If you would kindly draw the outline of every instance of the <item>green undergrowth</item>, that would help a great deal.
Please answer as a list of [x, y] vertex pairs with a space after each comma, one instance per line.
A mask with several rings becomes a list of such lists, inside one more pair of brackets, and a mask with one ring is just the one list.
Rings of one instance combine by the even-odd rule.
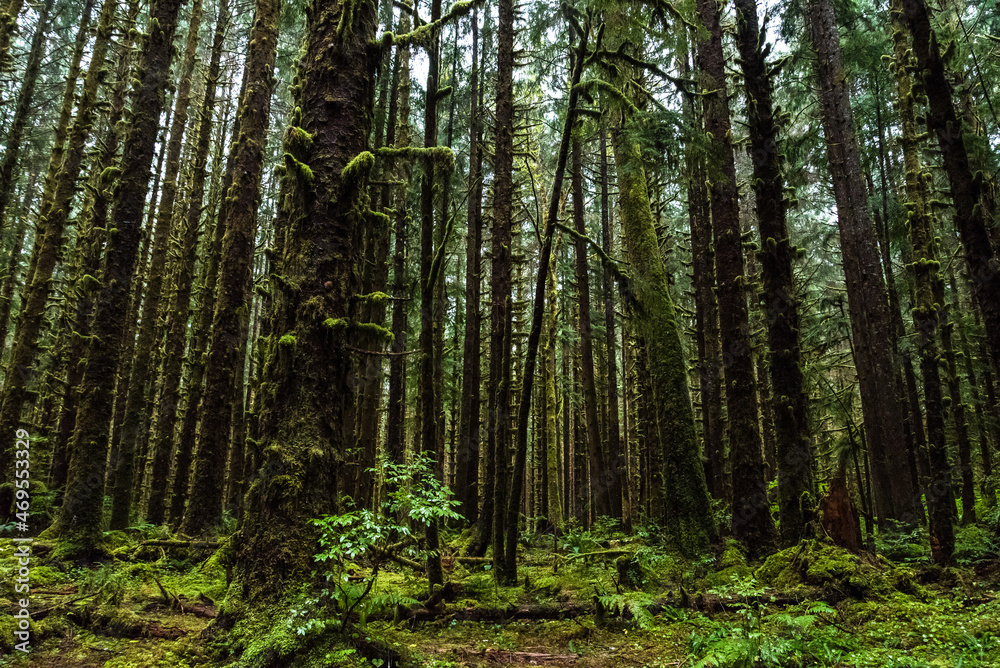
[[[442, 560], [449, 593], [430, 611], [423, 607], [429, 593], [423, 570], [383, 559], [375, 579], [371, 560], [360, 552], [337, 567], [353, 583], [375, 582], [346, 628], [330, 597], [322, 595], [324, 565], [318, 564], [314, 578], [270, 605], [248, 608], [240, 599], [241, 588], [228, 582], [228, 544], [215, 551], [143, 542], [177, 540], [163, 527], [140, 526], [106, 535], [112, 560], [104, 565], [79, 566], [53, 557], [53, 547], [44, 545], [32, 567], [32, 587], [40, 592], [31, 604], [40, 608], [65, 602], [66, 606], [32, 623], [32, 656], [11, 652], [12, 617], [0, 615], [0, 666], [107, 666], [112, 668], [220, 666], [240, 668], [323, 667], [366, 668], [390, 664], [386, 657], [403, 657], [409, 666], [485, 666], [526, 663], [530, 654], [554, 657], [541, 663], [584, 667], [781, 668], [820, 666], [985, 668], [1000, 665], [1000, 568], [993, 534], [981, 524], [958, 528], [956, 564], [943, 569], [917, 557], [913, 545], [927, 539], [918, 531], [898, 531], [878, 538], [899, 559], [851, 553], [819, 540], [806, 540], [760, 561], [749, 561], [739, 544], [729, 541], [692, 560], [668, 550], [655, 526], [640, 526], [628, 534], [613, 522], [588, 529], [572, 528], [561, 535], [524, 533], [518, 548], [518, 581], [512, 586], [497, 585], [490, 561], [461, 559], [468, 532], [442, 530]], [[14, 611], [11, 573], [16, 564], [10, 544], [0, 546], [0, 608]], [[403, 560], [419, 566], [426, 557], [418, 542], [396, 551]], [[190, 612], [197, 604], [222, 614], [216, 621]]]

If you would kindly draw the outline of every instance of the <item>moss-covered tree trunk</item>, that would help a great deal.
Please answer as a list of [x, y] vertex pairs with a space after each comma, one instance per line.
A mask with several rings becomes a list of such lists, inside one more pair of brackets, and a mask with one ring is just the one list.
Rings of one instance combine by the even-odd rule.
[[611, 135], [617, 169], [624, 242], [632, 270], [631, 275], [632, 321], [642, 341], [640, 371], [648, 371], [648, 388], [644, 394], [644, 404], [651, 413], [643, 424], [654, 430], [647, 438], [662, 449], [659, 470], [648, 469], [657, 487], [648, 493], [659, 496], [660, 519], [666, 526], [671, 543], [680, 551], [690, 556], [701, 554], [716, 537], [704, 469], [701, 463], [688, 387], [685, 358], [681, 344], [681, 333], [674, 305], [669, 293], [667, 276], [657, 242], [644, 170], [638, 145], [619, 129]]
[[[397, 463], [403, 463], [406, 449], [404, 426], [406, 407], [406, 379], [407, 356], [403, 354], [407, 344], [407, 301], [408, 291], [406, 275], [407, 209], [407, 189], [405, 185], [397, 188], [394, 197], [393, 296], [397, 299], [393, 303], [391, 324], [393, 336], [391, 351], [395, 354], [390, 358], [389, 389], [386, 424], [386, 450], [390, 459]], [[400, 148], [408, 147], [412, 138], [409, 122], [410, 104], [410, 47], [405, 43], [397, 48], [396, 56], [398, 60], [397, 127], [395, 134], [395, 147]], [[396, 178], [404, 184], [409, 182], [409, 166], [401, 160], [395, 171]], [[409, 32], [409, 14], [401, 12], [398, 25], [400, 35]]]
[[187, 509], [181, 528], [188, 535], [198, 535], [215, 530], [222, 522], [224, 481], [229, 450], [233, 408], [243, 370], [239, 356], [242, 321], [248, 318], [252, 286], [251, 275], [254, 244], [253, 221], [260, 193], [273, 83], [273, 72], [277, 49], [280, 3], [275, 0], [258, 0], [247, 61], [247, 86], [240, 103], [238, 135], [236, 139], [233, 182], [228, 192], [220, 261], [218, 292], [208, 350], [198, 439]]
[[765, 551], [773, 544], [775, 536], [774, 522], [770, 515], [757, 409], [757, 388], [754, 373], [746, 295], [746, 278], [738, 204], [738, 194], [730, 124], [719, 6], [714, 0], [698, 0], [700, 20], [708, 28], [708, 36], [697, 43], [697, 62], [702, 80], [702, 88], [712, 92], [703, 98], [705, 131], [711, 139], [708, 166], [709, 190], [716, 258], [717, 287], [722, 348], [725, 367], [725, 395], [728, 414], [730, 453], [732, 461], [732, 535], [758, 554]]
[[174, 105], [169, 142], [166, 148], [166, 172], [162, 183], [145, 290], [128, 386], [129, 390], [126, 403], [112, 503], [110, 526], [112, 530], [125, 529], [129, 523], [136, 479], [136, 464], [140, 454], [140, 442], [148, 438], [150, 423], [145, 416], [155, 408], [147, 404], [147, 384], [151, 382], [153, 364], [149, 363], [161, 338], [157, 320], [163, 290], [167, 264], [167, 254], [172, 242], [174, 212], [183, 139], [187, 126], [191, 89], [199, 42], [199, 32], [203, 11], [202, 0], [193, 0], [190, 15], [181, 74]]
[[939, 330], [941, 315], [941, 304], [935, 297], [943, 292], [932, 217], [928, 203], [929, 174], [925, 173], [921, 160], [907, 38], [902, 26], [900, 2], [895, 2], [893, 8], [895, 65], [905, 176], [907, 218], [913, 261], [909, 268], [914, 279], [915, 301], [912, 314], [918, 340], [925, 404], [931, 481], [925, 491], [929, 514], [932, 556], [937, 563], [950, 561], [954, 545], [953, 528], [955, 509], [951, 493], [951, 470], [948, 461], [939, 355]]
[[472, 27], [472, 67], [469, 80], [470, 112], [469, 146], [470, 162], [468, 181], [469, 192], [467, 214], [465, 293], [465, 312], [462, 373], [462, 392], [456, 461], [456, 498], [461, 504], [459, 511], [469, 523], [474, 523], [478, 518], [481, 407], [480, 388], [482, 378], [481, 335], [482, 223], [482, 151], [480, 147], [479, 78], [479, 30], [478, 8], [473, 10]]
[[68, 487], [59, 517], [51, 530], [55, 535], [74, 542], [73, 552], [88, 553], [101, 544], [104, 475], [109, 444], [109, 430], [112, 417], [115, 374], [121, 361], [125, 320], [141, 236], [140, 224], [145, 204], [159, 121], [172, 58], [172, 44], [182, 0], [159, 0], [150, 9], [149, 33], [144, 43], [137, 70], [141, 75], [134, 85], [122, 159], [122, 177], [114, 197], [111, 222], [114, 231], [107, 244], [105, 270], [95, 309], [93, 331], [95, 336], [88, 350], [89, 362], [82, 382], [83, 392], [72, 449]]
[[789, 239], [784, 196], [783, 162], [778, 143], [778, 123], [774, 113], [772, 80], [763, 51], [755, 0], [737, 0], [738, 44], [746, 88], [758, 227], [762, 245], [760, 257], [764, 286], [764, 317], [768, 332], [769, 362], [778, 473], [778, 497], [781, 541], [787, 545], [797, 543], [804, 535], [815, 497], [812, 469], [813, 457], [807, 415], [807, 397], [804, 389], [799, 329], [798, 301], [792, 268], [793, 249]]
[[261, 388], [264, 398], [260, 432], [263, 463], [247, 494], [247, 518], [236, 538], [238, 577], [249, 599], [276, 598], [287, 592], [282, 583], [294, 582], [311, 568], [316, 537], [307, 520], [332, 511], [348, 477], [340, 470], [353, 440], [353, 423], [345, 420], [355, 393], [349, 381], [351, 369], [350, 341], [356, 326], [350, 306], [360, 284], [356, 272], [360, 231], [371, 219], [365, 187], [375, 159], [367, 150], [372, 118], [376, 53], [371, 48], [376, 22], [374, 3], [367, 0], [350, 4], [338, 2], [316, 5], [307, 20], [303, 57], [297, 77], [294, 124], [286, 133], [285, 183], [286, 203], [278, 227], [287, 230], [280, 279], [274, 280], [273, 334], [269, 343]]
[[[48, 39], [49, 19], [55, 0], [46, 0], [39, 10], [25, 68], [12, 118], [5, 137], [3, 156], [0, 160], [0, 234], [4, 231], [7, 209], [14, 197], [14, 188], [19, 175], [16, 170], [20, 157], [21, 150], [28, 124], [36, 110], [33, 106], [42, 63]], [[0, 64], [6, 56], [5, 40], [9, 39], [12, 28], [9, 23], [17, 20], [6, 13], [0, 16]]]
[[200, 110], [191, 186], [183, 222], [181, 243], [178, 249], [178, 271], [173, 280], [173, 293], [169, 302], [168, 321], [161, 373], [162, 387], [156, 409], [154, 424], [155, 439], [152, 443], [150, 460], [151, 490], [146, 509], [146, 520], [156, 526], [166, 519], [168, 487], [166, 483], [170, 472], [170, 456], [172, 452], [180, 393], [182, 367], [194, 273], [194, 262], [201, 230], [202, 207], [207, 176], [207, 160], [210, 147], [217, 85], [221, 72], [221, 57], [230, 17], [229, 0], [220, 0], [209, 66], [205, 76], [205, 90]]
[[909, 0], [902, 5], [913, 38], [912, 46], [923, 81], [928, 103], [927, 127], [937, 138], [951, 190], [951, 196], [955, 209], [955, 223], [960, 235], [965, 256], [973, 283], [973, 292], [982, 314], [987, 344], [996, 370], [1000, 373], [1000, 273], [996, 268], [996, 258], [987, 227], [981, 200], [983, 188], [983, 178], [973, 173], [967, 148], [962, 120], [957, 116], [952, 99], [952, 89], [939, 48], [937, 36], [930, 23], [928, 8], [923, 0]]
[[493, 548], [493, 570], [496, 578], [505, 579], [508, 573], [504, 568], [504, 542], [508, 489], [511, 480], [509, 448], [511, 429], [510, 419], [511, 403], [512, 260], [513, 138], [514, 128], [513, 85], [514, 11], [513, 0], [500, 0], [498, 8], [496, 109], [495, 113], [496, 127], [494, 150], [494, 171], [491, 288], [490, 364], [487, 388], [489, 393], [487, 427], [489, 454], [493, 461], [493, 516], [482, 520], [483, 528], [489, 529]]
[[817, 56], [815, 63], [823, 128], [838, 214], [841, 249], [855, 349], [864, 423], [872, 469], [875, 508], [880, 522], [891, 519], [912, 522], [917, 520], [917, 498], [909, 476], [897, 474], [907, 461], [902, 412], [896, 392], [884, 390], [895, 374], [892, 330], [883, 275], [876, 244], [877, 237], [867, 207], [867, 195], [850, 102], [847, 77], [840, 45], [840, 32], [831, 0], [810, 0], [805, 12], [812, 44]]
[[583, 176], [582, 150], [579, 138], [572, 140], [572, 160], [571, 183], [573, 202], [573, 220], [578, 236], [575, 242], [575, 273], [578, 307], [577, 321], [581, 358], [581, 376], [583, 399], [583, 415], [585, 422], [588, 459], [592, 478], [588, 481], [594, 518], [611, 514], [609, 475], [611, 471], [605, 469], [600, 437], [594, 367], [593, 334], [591, 324], [590, 281], [587, 257], [588, 253], [584, 215]]

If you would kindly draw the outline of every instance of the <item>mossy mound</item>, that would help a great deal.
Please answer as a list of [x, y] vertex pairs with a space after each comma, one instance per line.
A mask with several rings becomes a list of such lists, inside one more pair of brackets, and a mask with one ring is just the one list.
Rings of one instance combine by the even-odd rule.
[[758, 582], [782, 590], [810, 587], [822, 590], [824, 598], [831, 599], [853, 598], [860, 599], [882, 599], [900, 585], [911, 590], [916, 586], [911, 577], [907, 580], [904, 573], [897, 578], [894, 570], [888, 570], [883, 563], [874, 563], [840, 548], [813, 540], [808, 540], [770, 556], [754, 575]]
[[707, 579], [710, 584], [717, 586], [731, 585], [734, 581], [746, 581], [754, 576], [754, 571], [748, 565], [740, 545], [737, 541], [729, 540], [719, 560], [719, 569], [715, 572], [708, 575]]

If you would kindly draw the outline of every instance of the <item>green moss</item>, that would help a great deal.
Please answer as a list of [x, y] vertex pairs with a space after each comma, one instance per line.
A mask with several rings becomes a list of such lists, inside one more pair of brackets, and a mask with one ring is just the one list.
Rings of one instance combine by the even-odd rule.
[[328, 328], [333, 330], [337, 330], [342, 329], [347, 327], [349, 323], [348, 319], [344, 318], [327, 318], [323, 323], [324, 326]]
[[310, 149], [313, 143], [314, 136], [301, 128], [293, 125], [288, 128], [284, 139], [286, 148], [288, 151], [300, 154]]
[[729, 540], [725, 549], [719, 561], [719, 571], [709, 574], [707, 579], [710, 584], [719, 586], [732, 584], [734, 581], [743, 582], [749, 581], [754, 575], [753, 569], [748, 566], [745, 556], [738, 541]]
[[307, 183], [311, 183], [315, 177], [311, 168], [307, 165], [301, 162], [290, 153], [286, 152], [283, 156], [284, 157], [286, 172], [296, 174]]
[[425, 147], [427, 148], [409, 147], [399, 148], [385, 147], [378, 149], [377, 154], [383, 157], [408, 159], [411, 160], [421, 159], [433, 161], [436, 165], [447, 171], [452, 171], [455, 165], [454, 154], [450, 148], [445, 146]]
[[372, 153], [368, 151], [364, 151], [349, 161], [340, 174], [344, 180], [351, 181], [359, 180], [367, 176], [374, 165], [374, 157]]
[[886, 567], [885, 563], [869, 561], [840, 548], [813, 540], [808, 540], [770, 556], [755, 574], [760, 583], [781, 589], [791, 589], [803, 586], [821, 588], [826, 594], [835, 597], [846, 597], [882, 599], [893, 591], [897, 584], [905, 589], [915, 591], [912, 585], [902, 576], [896, 577]]
[[377, 339], [381, 339], [390, 342], [395, 340], [394, 334], [391, 330], [379, 325], [375, 323], [366, 322], [364, 323], [357, 323], [354, 325], [357, 330], [367, 336]]
[[392, 298], [387, 294], [380, 291], [376, 291], [371, 293], [363, 295], [358, 295], [355, 299], [366, 302], [370, 304], [380, 304]]
[[279, 346], [292, 347], [296, 345], [297, 341], [296, 337], [291, 334], [285, 334], [278, 340]]

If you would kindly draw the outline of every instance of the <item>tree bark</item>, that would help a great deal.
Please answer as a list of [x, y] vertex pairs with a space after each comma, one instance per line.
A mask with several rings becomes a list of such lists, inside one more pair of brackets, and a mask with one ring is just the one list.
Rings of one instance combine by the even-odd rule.
[[876, 236], [867, 207], [867, 193], [864, 182], [839, 37], [839, 29], [831, 0], [810, 0], [806, 14], [813, 47], [817, 54], [816, 65], [822, 120], [837, 209], [842, 255], [852, 329], [854, 337], [865, 430], [871, 458], [875, 507], [880, 523], [892, 519], [911, 523], [917, 520], [917, 498], [909, 477], [897, 475], [907, 460], [902, 413], [897, 394], [885, 391], [884, 383], [894, 375], [891, 327], [884, 280], [875, 241]]
[[273, 84], [273, 72], [277, 49], [280, 3], [275, 0], [258, 0], [247, 60], [247, 86], [240, 103], [239, 133], [236, 142], [232, 185], [227, 194], [228, 203], [224, 225], [216, 302], [208, 348], [198, 439], [187, 509], [180, 529], [185, 533], [193, 536], [213, 532], [222, 522], [224, 482], [231, 435], [233, 406], [242, 369], [239, 358], [242, 321], [249, 316], [254, 241], [253, 226], [259, 199]]
[[698, 41], [697, 60], [703, 87], [712, 93], [703, 98], [705, 130], [710, 137], [711, 157], [709, 162], [710, 198], [716, 256], [719, 311], [732, 465], [732, 535], [757, 554], [762, 554], [772, 546], [776, 537], [774, 523], [770, 515], [757, 409], [757, 392], [749, 334], [749, 323], [746, 296], [746, 274], [742, 246], [734, 156], [732, 146], [719, 5], [713, 0], [698, 0], [700, 20], [708, 29], [708, 37]]
[[[282, 219], [276, 227], [287, 230], [281, 267], [282, 276], [273, 280], [272, 332], [260, 389], [264, 398], [260, 424], [262, 464], [247, 494], [246, 518], [236, 536], [237, 576], [243, 587], [243, 597], [249, 601], [274, 600], [312, 569], [316, 535], [305, 520], [339, 510], [337, 501], [348, 480], [341, 466], [352, 443], [354, 422], [346, 420], [356, 393], [350, 382], [351, 356], [347, 348], [356, 325], [351, 301], [360, 285], [356, 269], [360, 231], [369, 221], [367, 185], [374, 158], [367, 148], [372, 123], [376, 53], [369, 47], [375, 36], [376, 14], [374, 3], [367, 0], [352, 4], [337, 2], [316, 5], [308, 16], [291, 129], [286, 132]], [[277, 6], [263, 0], [258, 16], [262, 37], [276, 34]], [[254, 129], [244, 115], [240, 133]], [[251, 74], [249, 92], [258, 79]], [[270, 76], [270, 64], [261, 76]]]
[[73, 541], [74, 549], [83, 554], [99, 549], [103, 541], [102, 530], [103, 486], [113, 407], [113, 387], [123, 348], [124, 321], [141, 237], [140, 225], [149, 183], [159, 119], [172, 58], [172, 44], [182, 0], [160, 0], [151, 7], [149, 35], [145, 42], [138, 68], [142, 75], [131, 96], [132, 103], [122, 160], [122, 177], [115, 195], [111, 223], [116, 232], [108, 239], [106, 268], [96, 303], [93, 328], [95, 337], [88, 351], [89, 363], [82, 382], [84, 388], [72, 453], [67, 493], [58, 519], [52, 528], [53, 535]]
[[815, 499], [812, 465], [813, 457], [807, 415], [808, 402], [803, 382], [798, 303], [792, 267], [794, 251], [789, 240], [784, 196], [783, 162], [778, 143], [778, 123], [774, 113], [772, 77], [768, 70], [762, 36], [758, 23], [755, 0], [737, 0], [738, 44], [746, 88], [754, 190], [756, 201], [758, 228], [762, 246], [760, 256], [764, 287], [764, 317], [768, 332], [769, 365], [778, 472], [778, 498], [781, 540], [784, 545], [795, 544], [804, 537]]

